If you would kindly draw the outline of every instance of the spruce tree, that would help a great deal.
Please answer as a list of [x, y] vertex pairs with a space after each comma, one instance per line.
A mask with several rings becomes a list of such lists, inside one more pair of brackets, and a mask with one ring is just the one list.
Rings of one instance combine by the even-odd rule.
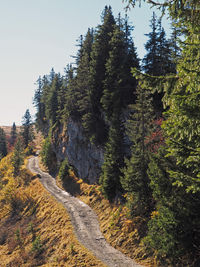
[[[159, 259], [165, 258], [166, 257], [170, 259], [172, 265], [176, 265], [181, 266], [186, 264], [187, 259], [187, 266], [195, 266], [198, 261], [198, 248], [200, 243], [199, 240], [200, 237], [199, 232], [200, 227], [199, 220], [200, 213], [198, 208], [200, 204], [200, 196], [198, 192], [196, 193], [190, 192], [186, 193], [184, 187], [175, 184], [174, 180], [169, 171], [170, 170], [176, 171], [177, 169], [176, 163], [173, 157], [167, 156], [166, 146], [159, 148], [158, 153], [152, 154], [148, 172], [151, 182], [150, 184], [152, 189], [154, 199], [156, 204], [155, 209], [151, 216], [151, 220], [148, 224], [148, 234], [144, 241], [149, 247], [155, 251]], [[184, 263], [181, 262], [185, 256], [186, 254], [188, 259], [184, 258]]]
[[[82, 41], [81, 52], [79, 50], [78, 54], [80, 58], [79, 59], [76, 72], [77, 73], [75, 77], [69, 81], [67, 96], [67, 101], [66, 106], [71, 117], [75, 120], [77, 120], [81, 121], [82, 117], [85, 113], [87, 113], [89, 103], [88, 102], [87, 91], [88, 93], [89, 87], [90, 63], [91, 57], [91, 53], [93, 41], [93, 29], [88, 29], [88, 31], [85, 37]], [[80, 56], [81, 53], [81, 58]]]
[[172, 21], [171, 30], [171, 36], [169, 41], [170, 43], [171, 50], [172, 66], [172, 73], [176, 73], [176, 67], [179, 60], [181, 56], [181, 49], [179, 43], [179, 38], [181, 35], [181, 30], [175, 20]]
[[5, 156], [7, 155], [7, 145], [6, 136], [4, 131], [1, 127], [0, 129], [0, 159]]
[[60, 75], [59, 74], [55, 74], [49, 89], [47, 96], [45, 110], [48, 121], [49, 119], [50, 125], [51, 127], [55, 125], [57, 121], [58, 103], [58, 93], [60, 89], [61, 85]]
[[17, 176], [19, 173], [24, 160], [23, 145], [23, 143], [21, 139], [19, 137], [14, 147], [13, 155], [12, 156], [12, 160], [13, 170], [14, 176]]
[[34, 137], [33, 130], [32, 119], [30, 114], [29, 109], [27, 109], [22, 119], [21, 135], [23, 138], [25, 148], [29, 146], [27, 145], [32, 141]]
[[101, 144], [105, 141], [107, 135], [106, 132], [106, 127], [101, 111], [101, 105], [100, 100], [102, 96], [103, 90], [103, 82], [105, 78], [105, 65], [107, 60], [109, 56], [110, 47], [109, 43], [112, 37], [113, 31], [116, 24], [115, 20], [113, 16], [111, 7], [106, 6], [103, 12], [102, 19], [102, 25], [99, 26], [94, 37], [94, 43], [92, 49], [91, 55], [90, 70], [90, 83], [87, 94], [87, 98], [86, 102], [88, 103], [87, 111], [82, 118], [83, 122], [83, 126], [88, 136], [90, 137], [91, 141], [96, 143]]
[[145, 35], [149, 38], [145, 45], [145, 50], [146, 48], [147, 53], [144, 57], [143, 62], [143, 70], [146, 72], [144, 73], [150, 74], [155, 76], [160, 74], [160, 70], [159, 66], [160, 66], [159, 62], [158, 47], [158, 41], [157, 22], [157, 18], [155, 14], [155, 12], [153, 12], [152, 18], [150, 22], [150, 27], [152, 31]]
[[99, 182], [100, 182], [103, 194], [111, 201], [112, 201], [116, 198], [114, 197], [119, 197], [120, 192], [122, 192], [121, 184], [120, 181], [120, 177], [122, 174], [121, 169], [123, 168], [124, 164], [124, 154], [122, 149], [123, 143], [122, 125], [119, 117], [119, 113], [117, 116], [117, 112], [115, 112], [115, 116], [113, 117], [109, 131], [108, 140], [105, 146], [104, 161], [103, 165], [102, 166], [102, 174], [101, 174]]
[[122, 102], [123, 86], [122, 82], [123, 82], [127, 73], [124, 73], [124, 69], [126, 56], [125, 44], [124, 39], [125, 41], [125, 36], [123, 31], [121, 31], [119, 26], [116, 26], [112, 37], [110, 41], [110, 45], [111, 51], [110, 49], [109, 57], [105, 65], [106, 69], [105, 74], [105, 78], [103, 87], [104, 89], [103, 94], [101, 99], [101, 103], [106, 116], [106, 120], [109, 121], [112, 116], [114, 112], [120, 112], [122, 108]]
[[14, 122], [11, 129], [10, 138], [10, 144], [13, 145], [14, 145], [17, 138], [17, 131], [16, 127], [15, 122]]
[[113, 35], [110, 41], [110, 48], [109, 57], [107, 61], [105, 66], [106, 68], [104, 84], [104, 89], [103, 94], [101, 99], [101, 103], [106, 116], [107, 121], [109, 121], [109, 118], [113, 116], [113, 111], [122, 112], [123, 109], [127, 108], [127, 105], [134, 102], [133, 98], [136, 85], [136, 81], [131, 72], [131, 68], [134, 67], [138, 68], [139, 64], [136, 52], [134, 48], [134, 44], [132, 40], [128, 35], [130, 35], [127, 23], [126, 26], [126, 31], [123, 30], [123, 26], [121, 22], [121, 25], [116, 25], [114, 30]]
[[131, 150], [131, 158], [125, 161], [126, 165], [124, 169], [123, 177], [121, 178], [121, 182], [124, 189], [128, 194], [129, 203], [131, 214], [132, 216], [137, 215], [143, 215], [148, 216], [151, 210], [152, 194], [149, 184], [150, 182], [147, 170], [150, 159], [149, 158], [150, 151], [149, 142], [147, 142], [148, 138], [151, 134], [153, 130], [153, 120], [154, 120], [152, 104], [151, 93], [144, 85], [139, 84], [136, 91], [137, 98], [135, 104], [131, 105], [132, 113], [130, 120], [128, 121], [127, 130], [128, 135], [132, 143]]
[[38, 130], [39, 129], [43, 129], [43, 125], [45, 124], [45, 106], [42, 100], [44, 82], [44, 78], [43, 77], [43, 81], [41, 77], [39, 77], [37, 81], [38, 87], [36, 91], [34, 96], [33, 103], [36, 108], [37, 112], [36, 113], [36, 120], [35, 124]]
[[[147, 53], [144, 57], [143, 62], [143, 69], [146, 74], [153, 76], [165, 76], [171, 73], [175, 73], [174, 65], [172, 55], [172, 49], [169, 41], [166, 39], [166, 35], [163, 27], [162, 26], [161, 19], [158, 20], [154, 12], [150, 24], [152, 31], [147, 35], [149, 38], [145, 46]], [[153, 88], [153, 101], [154, 109], [156, 113], [157, 117], [161, 117], [164, 110], [162, 100], [164, 93], [162, 89], [158, 87]]]

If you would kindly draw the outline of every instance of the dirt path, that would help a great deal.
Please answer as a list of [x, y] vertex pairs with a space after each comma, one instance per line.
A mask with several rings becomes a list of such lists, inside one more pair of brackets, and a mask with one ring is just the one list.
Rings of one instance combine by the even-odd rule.
[[62, 203], [67, 210], [70, 215], [72, 223], [74, 227], [76, 235], [79, 241], [87, 248], [92, 251], [94, 255], [109, 267], [143, 267], [126, 256], [122, 253], [115, 249], [107, 243], [100, 230], [97, 216], [90, 207], [78, 199], [72, 196], [68, 193], [62, 190], [57, 186], [54, 178], [47, 173], [41, 171], [38, 164], [38, 157], [33, 157], [29, 159], [28, 168], [31, 172], [39, 174], [41, 181], [44, 186], [58, 201]]

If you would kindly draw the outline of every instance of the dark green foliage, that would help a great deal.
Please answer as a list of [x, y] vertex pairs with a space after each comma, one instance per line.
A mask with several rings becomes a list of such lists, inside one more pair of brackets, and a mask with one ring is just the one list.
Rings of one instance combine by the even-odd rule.
[[61, 164], [61, 166], [60, 166], [58, 175], [62, 181], [69, 175], [70, 166], [68, 162], [68, 161], [67, 157]]
[[40, 236], [36, 236], [33, 242], [32, 243], [32, 250], [35, 254], [36, 252], [36, 256], [40, 255], [44, 249], [43, 245], [41, 241]]
[[79, 57], [77, 69], [77, 75], [71, 79], [70, 79], [68, 87], [67, 98], [66, 106], [69, 111], [69, 115], [74, 119], [80, 121], [83, 115], [87, 112], [88, 106], [88, 100], [87, 96], [89, 88], [89, 81], [90, 67], [91, 53], [93, 41], [93, 29], [88, 29], [88, 31], [83, 41], [83, 38], [82, 40], [81, 51], [78, 53]]
[[23, 144], [22, 140], [19, 137], [14, 147], [14, 149], [12, 159], [13, 170], [14, 176], [17, 176], [19, 174], [20, 170], [21, 167], [24, 161]]
[[150, 26], [152, 30], [149, 34], [146, 34], [149, 38], [146, 44], [145, 45], [145, 49], [147, 50], [147, 54], [144, 56], [143, 63], [143, 68], [145, 72], [146, 73], [151, 74], [155, 76], [160, 74], [160, 69], [158, 49], [158, 40], [157, 23], [157, 19], [155, 13], [153, 12], [152, 18], [150, 22]]
[[173, 170], [177, 169], [176, 163], [172, 158], [166, 157], [166, 148], [161, 148], [158, 154], [152, 155], [151, 163], [149, 165], [149, 174], [151, 181], [151, 187], [153, 191], [153, 196], [156, 202], [156, 209], [152, 214], [152, 218], [148, 226], [149, 229], [147, 237], [145, 239], [146, 244], [153, 249], [156, 250], [159, 257], [161, 259], [166, 257], [171, 259], [174, 263], [180, 264], [181, 258], [186, 254], [191, 266], [193, 266], [195, 254], [198, 255], [198, 249], [200, 244], [199, 239], [200, 235], [199, 234], [200, 226], [199, 219], [200, 213], [198, 207], [200, 204], [200, 193], [186, 193], [183, 187], [177, 186], [174, 182], [175, 180], [170, 176], [169, 169]]
[[[147, 35], [149, 38], [145, 46], [147, 52], [143, 60], [143, 70], [148, 74], [154, 76], [165, 76], [166, 74], [175, 73], [176, 71], [174, 61], [176, 60], [172, 56], [172, 42], [167, 40], [165, 32], [162, 26], [161, 19], [158, 20], [154, 12], [150, 23], [152, 31]], [[163, 109], [163, 105], [162, 100], [164, 93], [162, 89], [158, 87], [154, 88], [153, 101], [154, 109], [158, 117], [162, 116]]]
[[132, 208], [131, 212], [132, 216], [135, 215], [144, 215], [148, 216], [151, 210], [152, 194], [149, 184], [150, 182], [149, 177], [147, 172], [148, 168], [150, 151], [149, 144], [147, 141], [147, 137], [151, 135], [153, 128], [153, 115], [151, 93], [149, 90], [146, 90], [145, 86], [138, 85], [136, 92], [137, 96], [136, 103], [131, 106], [132, 110], [132, 114], [127, 126], [128, 134], [130, 139], [132, 143], [131, 150], [131, 156], [130, 160], [126, 159], [126, 168], [124, 168], [124, 177], [121, 178], [121, 182], [124, 189], [128, 193], [128, 197], [132, 203], [130, 203]]
[[50, 88], [50, 89], [47, 96], [45, 110], [47, 119], [49, 120], [50, 124], [50, 126], [53, 126], [57, 121], [58, 103], [58, 93], [61, 87], [61, 83], [60, 76], [59, 74], [54, 74], [51, 80], [52, 82]]
[[110, 46], [109, 42], [110, 42], [114, 28], [114, 26], [116, 23], [113, 16], [111, 7], [106, 6], [103, 13], [102, 18], [102, 25], [99, 26], [94, 37], [94, 43], [92, 48], [90, 66], [90, 76], [89, 74], [90, 83], [86, 97], [87, 104], [88, 102], [88, 107], [86, 112], [82, 119], [83, 119], [83, 125], [86, 131], [93, 142], [102, 144], [101, 143], [105, 141], [106, 135], [105, 127], [105, 123], [102, 117], [100, 100], [102, 96], [103, 90], [103, 84], [105, 77], [105, 65], [107, 60], [109, 56]]
[[43, 129], [43, 126], [45, 122], [45, 105], [43, 101], [42, 102], [42, 97], [45, 85], [45, 76], [42, 81], [41, 77], [40, 76], [38, 80], [37, 79], [38, 88], [35, 92], [34, 99], [33, 98], [33, 103], [37, 110], [36, 117], [36, 119], [35, 124], [37, 129]]
[[1, 127], [0, 129], [0, 159], [5, 156], [7, 155], [7, 145], [6, 136], [4, 131]]
[[105, 147], [104, 162], [102, 166], [102, 172], [99, 183], [100, 182], [103, 194], [111, 201], [117, 196], [118, 196], [121, 191], [120, 177], [122, 174], [121, 170], [124, 165], [124, 154], [122, 148], [123, 142], [123, 138], [121, 122], [119, 117], [115, 117], [112, 122], [112, 126], [110, 127], [109, 132], [108, 142], [107, 142]]
[[41, 154], [41, 158], [43, 163], [48, 169], [51, 172], [56, 170], [57, 164], [56, 156], [51, 143], [51, 139], [49, 135], [44, 141], [42, 148]]
[[33, 140], [34, 136], [33, 132], [33, 128], [31, 116], [29, 110], [30, 109], [27, 109], [23, 118], [21, 131], [21, 135], [23, 138], [25, 148], [27, 147], [29, 143]]
[[112, 117], [114, 112], [116, 113], [122, 111], [129, 104], [134, 102], [133, 95], [133, 91], [135, 90], [136, 82], [130, 71], [131, 67], [138, 67], [138, 61], [137, 56], [135, 50], [132, 51], [133, 42], [128, 41], [128, 33], [121, 30], [120, 26], [116, 25], [114, 29], [113, 35], [110, 41], [110, 48], [111, 48], [108, 59], [105, 66], [106, 68], [104, 84], [104, 89], [103, 94], [101, 99], [101, 103], [106, 116], [107, 122]]
[[16, 127], [15, 122], [14, 122], [11, 129], [10, 138], [10, 144], [13, 145], [14, 145], [17, 138], [17, 131]]

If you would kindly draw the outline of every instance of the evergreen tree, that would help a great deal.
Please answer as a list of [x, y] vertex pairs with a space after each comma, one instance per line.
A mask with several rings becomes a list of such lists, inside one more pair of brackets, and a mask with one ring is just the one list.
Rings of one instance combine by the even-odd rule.
[[184, 259], [184, 265], [193, 266], [198, 266], [198, 252], [200, 236], [199, 232], [200, 228], [199, 219], [200, 214], [199, 210], [200, 200], [200, 194], [189, 192], [186, 195], [184, 187], [176, 185], [168, 170], [177, 170], [177, 167], [173, 157], [166, 156], [167, 154], [166, 147], [161, 147], [158, 153], [152, 154], [148, 172], [151, 182], [151, 186], [156, 204], [155, 211], [151, 214], [151, 219], [148, 225], [148, 234], [144, 242], [152, 249], [156, 251], [157, 256], [161, 259], [166, 257], [171, 259], [173, 266], [182, 266], [181, 257], [183, 257], [187, 254], [188, 259]]
[[88, 31], [85, 37], [82, 41], [81, 52], [78, 52], [78, 55], [82, 54], [81, 55], [78, 62], [77, 69], [77, 74], [74, 78], [70, 80], [68, 88], [67, 97], [67, 101], [66, 105], [70, 115], [74, 118], [72, 119], [78, 120], [80, 121], [83, 115], [87, 112], [88, 106], [89, 105], [87, 101], [88, 101], [87, 93], [89, 86], [90, 64], [91, 57], [91, 53], [93, 41], [93, 29], [88, 29]]
[[55, 125], [57, 121], [58, 103], [58, 93], [61, 87], [61, 81], [60, 76], [59, 74], [55, 74], [51, 84], [49, 88], [49, 90], [47, 96], [45, 108], [46, 115], [48, 120], [49, 120], [50, 124], [50, 126], [55, 126]]
[[15, 122], [14, 122], [11, 129], [10, 138], [10, 144], [13, 145], [14, 145], [17, 138], [17, 131], [16, 127]]
[[158, 41], [157, 39], [158, 45], [158, 63], [159, 73], [157, 73], [153, 74], [157, 76], [160, 75], [164, 75], [172, 73], [175, 73], [176, 71], [174, 68], [174, 64], [172, 56], [172, 50], [171, 43], [170, 41], [166, 39], [166, 34], [164, 29], [162, 25], [162, 22], [161, 17], [158, 21]]
[[100, 182], [103, 194], [111, 201], [113, 201], [115, 197], [119, 196], [119, 194], [121, 191], [120, 177], [122, 174], [121, 169], [123, 168], [124, 164], [124, 154], [122, 150], [123, 138], [123, 136], [121, 126], [121, 122], [119, 116], [119, 114], [115, 113], [115, 117], [112, 119], [112, 123], [110, 128], [109, 131], [109, 135], [108, 140], [105, 146], [104, 161], [103, 165], [102, 166], [102, 173], [99, 182]]
[[160, 68], [158, 50], [158, 41], [157, 22], [157, 18], [155, 14], [155, 12], [153, 12], [152, 18], [150, 22], [150, 26], [152, 30], [149, 34], [147, 34], [145, 35], [149, 38], [146, 44], [145, 43], [145, 48], [147, 52], [148, 53], [144, 56], [143, 63], [143, 71], [144, 69], [145, 73], [150, 74], [155, 76], [160, 75]]
[[5, 156], [7, 155], [7, 145], [6, 136], [4, 131], [1, 127], [0, 129], [0, 159]]
[[121, 179], [121, 182], [124, 189], [128, 194], [129, 203], [131, 210], [132, 216], [137, 215], [144, 215], [148, 216], [151, 210], [151, 206], [152, 198], [151, 190], [149, 185], [150, 181], [147, 171], [148, 170], [149, 158], [150, 151], [149, 142], [147, 142], [147, 137], [151, 135], [153, 128], [153, 118], [154, 120], [152, 105], [151, 93], [149, 90], [145, 89], [145, 85], [138, 85], [136, 92], [137, 97], [135, 105], [131, 105], [132, 110], [132, 114], [127, 126], [128, 135], [132, 143], [131, 150], [131, 156], [130, 160], [126, 159], [126, 166], [124, 169], [124, 175]]
[[33, 140], [34, 136], [33, 131], [32, 119], [30, 114], [29, 109], [27, 109], [23, 117], [22, 123], [21, 134], [21, 135], [23, 138], [25, 148], [27, 147], [29, 143]]
[[[153, 193], [157, 203], [156, 205], [157, 209], [152, 215], [152, 219], [149, 225], [149, 233], [147, 239], [150, 247], [153, 247], [160, 257], [173, 257], [172, 266], [178, 265], [199, 266], [200, 226], [199, 219], [200, 190], [199, 181], [200, 174], [199, 169], [199, 153], [200, 149], [199, 130], [199, 115], [200, 100], [199, 96], [200, 88], [200, 69], [199, 65], [200, 55], [200, 40], [199, 36], [200, 28], [200, 18], [199, 14], [200, 6], [200, 2], [195, 0], [189, 1], [182, 0], [182, 1], [176, 0], [164, 3], [168, 8], [171, 18], [177, 20], [179, 26], [185, 35], [185, 40], [182, 47], [182, 53], [177, 65], [177, 75], [169, 88], [170, 94], [165, 97], [165, 104], [169, 107], [166, 116], [166, 120], [163, 124], [163, 129], [166, 141], [166, 145], [164, 155], [160, 154], [154, 158], [149, 166]], [[182, 256], [184, 263], [180, 262]], [[185, 265], [186, 259], [190, 258]]]
[[42, 129], [45, 122], [44, 123], [45, 115], [45, 105], [42, 101], [43, 89], [43, 83], [44, 79], [43, 77], [43, 82], [41, 77], [39, 77], [37, 81], [38, 87], [39, 88], [35, 91], [34, 100], [33, 98], [33, 103], [36, 108], [37, 111], [36, 116], [36, 120], [35, 124], [38, 129]]
[[175, 20], [172, 22], [171, 31], [171, 37], [169, 41], [170, 41], [171, 52], [172, 64], [173, 64], [172, 66], [173, 70], [172, 73], [176, 73], [176, 66], [181, 55], [181, 49], [179, 45], [179, 38], [181, 35], [181, 30], [177, 24]]
[[[139, 68], [139, 64], [132, 40], [129, 36], [128, 28], [125, 33], [120, 27], [122, 28], [122, 22], [120, 26], [116, 25], [114, 30], [113, 35], [110, 41], [110, 48], [109, 57], [106, 63], [106, 70], [104, 84], [104, 88], [103, 95], [101, 99], [101, 103], [106, 116], [107, 121], [109, 121], [109, 118], [113, 116], [113, 111], [118, 112], [122, 111], [122, 109], [127, 107], [127, 105], [134, 102], [133, 95], [133, 91], [135, 91], [136, 85], [136, 81], [131, 72], [131, 67]], [[126, 23], [126, 29], [128, 26]]]
[[63, 117], [64, 121], [67, 121], [69, 117], [69, 114], [73, 119], [77, 118], [76, 113], [77, 115], [77, 105], [75, 89], [74, 82], [74, 71], [75, 71], [71, 64], [68, 64], [66, 69], [65, 70], [65, 75], [66, 91], [65, 97], [66, 103], [65, 101], [64, 108]]
[[112, 37], [110, 41], [110, 45], [111, 51], [110, 49], [109, 57], [105, 65], [106, 68], [104, 84], [104, 89], [103, 94], [101, 99], [101, 103], [106, 116], [106, 120], [109, 121], [112, 117], [114, 112], [119, 112], [122, 107], [122, 103], [123, 86], [122, 82], [124, 81], [126, 74], [123, 69], [125, 65], [126, 53], [126, 49], [124, 40], [125, 38], [124, 32], [120, 30], [120, 26], [116, 26]]
[[111, 7], [106, 6], [103, 13], [102, 18], [102, 25], [99, 26], [96, 32], [94, 39], [94, 43], [92, 49], [91, 55], [90, 72], [90, 83], [87, 94], [87, 99], [86, 101], [88, 104], [87, 110], [82, 119], [83, 121], [83, 126], [87, 134], [91, 139], [91, 141], [101, 144], [105, 141], [106, 137], [106, 127], [101, 111], [101, 105], [100, 100], [102, 96], [103, 90], [103, 84], [105, 77], [105, 65], [107, 60], [109, 56], [110, 46], [109, 44], [112, 37], [113, 31], [116, 24], [115, 20], [113, 16]]
[[14, 147], [14, 149], [12, 157], [13, 172], [15, 177], [19, 174], [21, 166], [22, 166], [24, 159], [23, 146], [22, 142], [20, 138], [19, 137]]
[[191, 22], [187, 22], [188, 28], [188, 32], [184, 47], [183, 46], [182, 56], [177, 66], [178, 77], [168, 100], [169, 109], [167, 113], [167, 119], [164, 125], [164, 129], [167, 137], [167, 142], [169, 154], [176, 159], [177, 165], [177, 170], [170, 172], [171, 176], [173, 177], [177, 184], [184, 187], [186, 191], [194, 191], [192, 192], [200, 191], [199, 180], [200, 173], [198, 163], [200, 155], [199, 154], [200, 149], [199, 126], [200, 99], [199, 95], [200, 89], [200, 78], [199, 74], [200, 70], [199, 64], [200, 56], [199, 44], [200, 46], [199, 35], [196, 30], [200, 29], [199, 25], [195, 25]]
[[[166, 38], [166, 35], [163, 27], [162, 26], [161, 19], [157, 20], [155, 13], [153, 11], [153, 14], [150, 26], [152, 30], [148, 35], [149, 39], [145, 45], [147, 52], [143, 60], [143, 69], [146, 74], [153, 76], [165, 76], [171, 73], [175, 73], [176, 71], [174, 67], [174, 62], [172, 56], [172, 51], [170, 43]], [[162, 116], [162, 112], [164, 111], [163, 106], [162, 99], [164, 95], [164, 91], [157, 87], [155, 87], [153, 93], [153, 101], [154, 109], [158, 117]]]

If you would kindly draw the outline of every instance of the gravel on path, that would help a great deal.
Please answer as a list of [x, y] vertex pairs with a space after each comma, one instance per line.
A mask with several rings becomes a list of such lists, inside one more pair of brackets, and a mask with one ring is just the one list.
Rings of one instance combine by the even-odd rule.
[[72, 223], [74, 227], [75, 233], [80, 243], [81, 243], [87, 248], [99, 259], [105, 264], [109, 267], [142, 267], [133, 260], [111, 246], [107, 242], [102, 234], [100, 230], [97, 216], [91, 208], [87, 205], [78, 199], [72, 196], [67, 192], [59, 188], [56, 184], [55, 178], [43, 171], [39, 168], [38, 157], [36, 156], [30, 158], [28, 162], [28, 169], [32, 172], [38, 174], [43, 185], [58, 201], [62, 203], [67, 210], [70, 216]]

